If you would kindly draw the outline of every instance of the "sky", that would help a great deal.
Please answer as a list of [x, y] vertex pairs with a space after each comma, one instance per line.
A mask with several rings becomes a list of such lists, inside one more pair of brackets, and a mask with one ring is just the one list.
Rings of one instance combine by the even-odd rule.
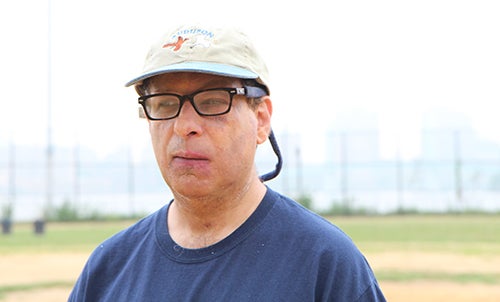
[[46, 145], [49, 125], [53, 143], [58, 146], [82, 145], [104, 155], [127, 145], [139, 150], [150, 144], [146, 121], [137, 118], [137, 97], [133, 88], [125, 88], [123, 84], [140, 73], [145, 55], [151, 45], [172, 26], [188, 23], [234, 25], [246, 31], [252, 38], [267, 64], [270, 74], [271, 97], [274, 103], [273, 126], [276, 132], [287, 130], [303, 135], [305, 154], [314, 154], [325, 132], [339, 119], [357, 111], [375, 113], [386, 153], [393, 154], [396, 140], [408, 157], [418, 151], [418, 137], [424, 113], [435, 110], [453, 111], [463, 115], [482, 138], [500, 143], [500, 119], [498, 115], [500, 90], [500, 2], [492, 0], [348, 1], [218, 1], [88, 0], [82, 1], [60, 0], [0, 1], [0, 82], [3, 108], [0, 112], [0, 147], [10, 144]]

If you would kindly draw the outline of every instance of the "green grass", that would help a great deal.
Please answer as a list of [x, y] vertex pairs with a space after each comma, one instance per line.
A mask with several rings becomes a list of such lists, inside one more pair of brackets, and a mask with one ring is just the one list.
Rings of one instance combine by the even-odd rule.
[[33, 224], [17, 224], [13, 225], [12, 233], [8, 235], [0, 235], [0, 254], [25, 252], [65, 252], [69, 251], [78, 252], [88, 252], [94, 248], [101, 242], [113, 234], [125, 228], [133, 223], [133, 221], [115, 221], [111, 222], [86, 222], [64, 223], [47, 223], [45, 227], [45, 233], [42, 235], [34, 235]]
[[[449, 252], [457, 254], [484, 256], [496, 256], [500, 254], [500, 215], [415, 215], [413, 216], [396, 216], [328, 217], [331, 221], [347, 233], [364, 253], [391, 251], [401, 252], [410, 251]], [[90, 253], [100, 243], [113, 234], [131, 225], [135, 221], [112, 221], [104, 222], [47, 223], [45, 234], [38, 236], [33, 233], [33, 224], [15, 224], [11, 235], [0, 235], [0, 256], [15, 253], [35, 253], [40, 252], [55, 253], [73, 252]], [[378, 279], [384, 281], [409, 282], [417, 280], [446, 281], [457, 283], [467, 283], [471, 282], [487, 284], [500, 284], [500, 275], [489, 273], [458, 273], [382, 270], [376, 272]], [[62, 282], [46, 282], [30, 284], [8, 285], [0, 286], [0, 298], [12, 292], [25, 291], [55, 287], [71, 287], [72, 283]]]
[[447, 281], [455, 283], [462, 283], [460, 284], [471, 283], [496, 284], [500, 284], [500, 274], [476, 273], [459, 273], [455, 274], [451, 273], [433, 272], [406, 272], [390, 270], [377, 271], [377, 279], [380, 280], [388, 281], [405, 282], [421, 280], [434, 281]]
[[40, 282], [42, 283], [24, 284], [16, 285], [0, 286], [0, 300], [2, 300], [8, 293], [15, 292], [28, 291], [40, 289], [44, 289], [56, 287], [70, 287], [74, 284], [73, 283], [67, 282]]
[[342, 228], [356, 243], [362, 250], [376, 252], [395, 249], [397, 250], [446, 251], [456, 252], [462, 254], [500, 254], [500, 215], [471, 215], [467, 216], [457, 215], [416, 215], [414, 216], [384, 216], [362, 217], [330, 217], [330, 221]]

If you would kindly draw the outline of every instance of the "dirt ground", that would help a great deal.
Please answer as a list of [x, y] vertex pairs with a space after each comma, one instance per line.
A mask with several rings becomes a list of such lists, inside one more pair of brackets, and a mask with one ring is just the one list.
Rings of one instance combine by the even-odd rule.
[[[57, 253], [55, 254], [29, 254], [1, 255], [0, 260], [0, 286], [11, 285], [33, 284], [47, 282], [58, 282], [72, 284], [78, 276], [89, 254], [75, 254]], [[500, 256], [482, 257], [451, 254], [422, 253], [414, 252], [391, 252], [366, 255], [375, 272], [379, 270], [393, 270], [427, 272], [466, 273], [479, 273], [500, 274]], [[478, 301], [500, 301], [500, 284], [462, 283], [427, 281], [397, 282], [381, 280], [380, 285], [388, 301], [403, 301], [407, 302], [420, 301], [455, 301], [459, 302]], [[0, 302], [31, 301], [41, 302], [66, 301], [72, 286], [60, 286], [26, 291], [10, 292]]]

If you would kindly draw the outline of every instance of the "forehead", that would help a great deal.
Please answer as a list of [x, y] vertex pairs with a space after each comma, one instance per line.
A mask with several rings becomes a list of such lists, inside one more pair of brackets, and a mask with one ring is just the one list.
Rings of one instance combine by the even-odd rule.
[[240, 85], [243, 83], [240, 79], [209, 74], [188, 72], [179, 72], [175, 73], [171, 73], [159, 75], [152, 77], [148, 80], [147, 89], [151, 92], [155, 92], [169, 90], [186, 93], [200, 89], [220, 87], [235, 87]]

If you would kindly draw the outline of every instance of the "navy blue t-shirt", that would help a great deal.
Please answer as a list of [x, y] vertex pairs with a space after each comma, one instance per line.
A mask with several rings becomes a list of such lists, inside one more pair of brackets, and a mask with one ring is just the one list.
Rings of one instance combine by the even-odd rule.
[[176, 244], [168, 234], [167, 219], [168, 205], [105, 241], [91, 255], [71, 294], [69, 301], [250, 301], [284, 301], [288, 302], [323, 301], [385, 301], [370, 267], [363, 256], [348, 236], [328, 221], [304, 208], [295, 202], [269, 189], [256, 210], [241, 226], [225, 239], [209, 247], [198, 249], [185, 249]]

